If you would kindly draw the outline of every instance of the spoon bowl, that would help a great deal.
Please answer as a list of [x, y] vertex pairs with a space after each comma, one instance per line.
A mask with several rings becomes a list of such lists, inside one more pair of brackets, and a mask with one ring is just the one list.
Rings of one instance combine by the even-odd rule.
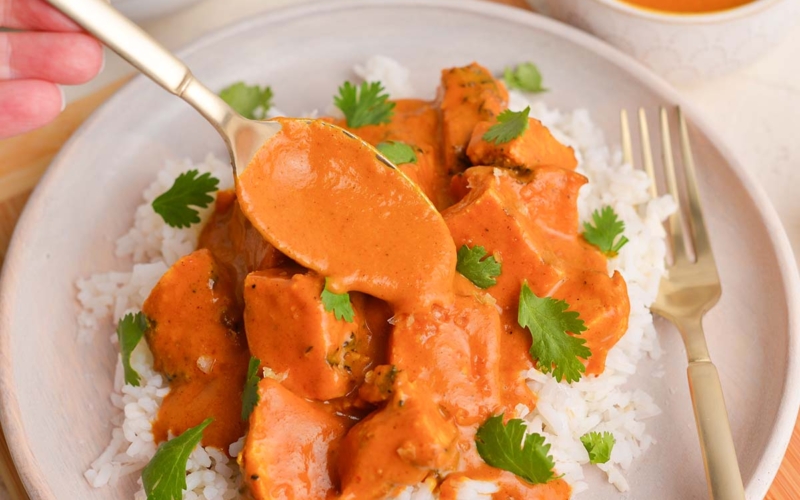
[[[53, 5], [166, 90], [188, 102], [214, 126], [224, 140], [230, 155], [238, 197], [244, 214], [266, 241], [303, 266], [329, 278], [335, 292], [362, 291], [401, 306], [414, 307], [448, 300], [456, 258], [455, 246], [443, 218], [419, 188], [375, 148], [352, 133], [325, 121], [308, 119], [258, 121], [245, 118], [195, 78], [188, 67], [132, 22], [102, 0], [47, 0]], [[433, 293], [420, 299], [419, 304], [402, 304], [403, 290], [419, 288], [433, 275]], [[389, 238], [375, 229], [376, 225], [386, 228], [407, 227], [417, 241]], [[361, 208], [382, 205], [373, 198], [392, 192], [395, 201], [376, 216], [365, 215]], [[281, 222], [315, 212], [313, 227], [305, 227], [298, 238], [298, 226]], [[276, 153], [271, 144], [284, 129], [283, 122], [289, 128], [279, 148], [283, 156], [281, 162], [269, 157]], [[362, 256], [369, 254], [380, 255], [366, 271], [362, 261], [350, 258], [350, 254]], [[345, 230], [351, 245], [328, 244], [342, 239]], [[421, 248], [426, 249], [425, 258], [415, 258]], [[346, 181], [314, 184], [321, 179]], [[245, 169], [259, 171], [248, 175], [242, 180]], [[341, 164], [350, 161], [349, 167], [342, 171]], [[336, 188], [342, 185], [350, 186], [343, 191]], [[358, 232], [360, 225], [370, 230]], [[303, 189], [313, 183], [315, 189]]]
[[259, 148], [281, 130], [280, 123], [250, 120], [239, 114], [217, 95], [197, 80], [187, 66], [132, 22], [103, 0], [47, 0], [50, 4], [72, 19], [148, 77], [166, 90], [188, 102], [214, 126], [223, 138], [229, 151], [234, 172], [244, 168], [255, 155]]

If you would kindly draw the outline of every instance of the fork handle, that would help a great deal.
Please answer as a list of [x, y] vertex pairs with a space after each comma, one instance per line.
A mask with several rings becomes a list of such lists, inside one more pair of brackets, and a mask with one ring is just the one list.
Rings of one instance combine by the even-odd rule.
[[745, 495], [720, 381], [717, 369], [710, 360], [701, 360], [690, 363], [687, 371], [690, 389], [705, 468], [710, 499], [715, 500], [745, 500]]

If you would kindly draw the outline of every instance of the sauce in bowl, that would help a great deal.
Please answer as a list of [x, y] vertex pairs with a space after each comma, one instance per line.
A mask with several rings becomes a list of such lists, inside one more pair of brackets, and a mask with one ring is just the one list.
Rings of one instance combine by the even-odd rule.
[[752, 2], [755, 0], [621, 0], [623, 3], [654, 10], [679, 13], [706, 13], [732, 9]]

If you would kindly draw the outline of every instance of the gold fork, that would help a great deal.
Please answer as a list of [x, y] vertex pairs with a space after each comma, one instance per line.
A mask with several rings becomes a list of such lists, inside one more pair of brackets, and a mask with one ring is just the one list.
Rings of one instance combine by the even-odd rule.
[[[691, 149], [685, 117], [678, 107], [679, 135], [687, 190], [688, 208], [688, 231], [684, 232], [683, 217], [673, 154], [668, 111], [662, 107], [660, 111], [660, 124], [663, 165], [669, 191], [679, 208], [668, 220], [668, 234], [672, 257], [667, 276], [661, 279], [658, 297], [650, 310], [672, 322], [681, 333], [688, 359], [688, 377], [710, 498], [714, 500], [744, 500], [744, 492], [718, 372], [711, 360], [702, 326], [702, 318], [720, 299], [721, 287], [702, 212], [696, 177], [695, 165]], [[645, 109], [639, 109], [639, 118], [643, 166], [650, 179], [650, 190], [653, 197], [657, 196], [653, 157]], [[621, 117], [623, 155], [626, 162], [633, 164], [632, 142], [627, 110], [622, 110]]]

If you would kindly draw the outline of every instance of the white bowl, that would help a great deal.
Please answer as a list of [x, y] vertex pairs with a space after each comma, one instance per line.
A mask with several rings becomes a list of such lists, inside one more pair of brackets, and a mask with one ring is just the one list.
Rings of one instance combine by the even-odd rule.
[[619, 0], [527, 0], [533, 7], [551, 16], [597, 35], [641, 61], [674, 83], [692, 83], [729, 73], [752, 62], [778, 43], [800, 19], [800, 0], [758, 0], [735, 9], [703, 14], [679, 14], [649, 10], [624, 3]]

